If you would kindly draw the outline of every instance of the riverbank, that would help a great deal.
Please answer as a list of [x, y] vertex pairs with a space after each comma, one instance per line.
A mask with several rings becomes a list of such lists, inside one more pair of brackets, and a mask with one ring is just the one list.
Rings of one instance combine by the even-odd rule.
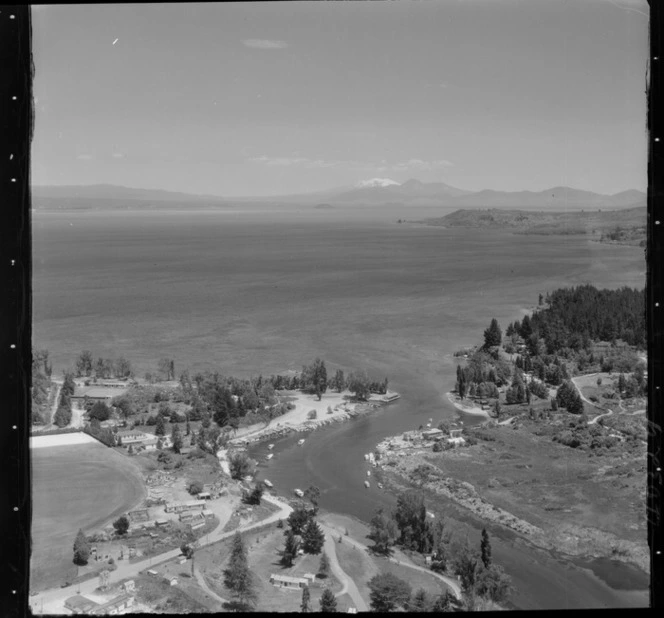
[[504, 427], [493, 424], [464, 432], [468, 445], [438, 452], [432, 451], [432, 442], [411, 436], [388, 438], [377, 446], [379, 467], [389, 488], [416, 487], [448, 500], [481, 521], [511, 532], [538, 547], [549, 551], [554, 550], [579, 558], [612, 560], [637, 566], [646, 575], [649, 571], [649, 553], [646, 541], [646, 522], [639, 506], [643, 497], [642, 488], [633, 480], [642, 462], [637, 454], [628, 459], [607, 455], [589, 458], [587, 454], [538, 436], [539, 427], [535, 423], [529, 424], [522, 421], [514, 426]]
[[304, 394], [299, 391], [281, 391], [280, 394], [286, 397], [294, 404], [294, 408], [288, 412], [272, 420], [262, 427], [253, 426], [242, 431], [238, 430], [235, 435], [228, 443], [229, 447], [245, 446], [256, 443], [280, 438], [295, 432], [308, 432], [335, 423], [339, 423], [372, 411], [398, 398], [398, 393], [389, 391], [384, 395], [372, 394], [366, 402], [354, 402], [349, 391], [343, 391], [339, 393], [325, 393], [319, 401], [316, 395]]
[[446, 393], [448, 401], [459, 411], [466, 414], [483, 417], [490, 421], [491, 418], [488, 411], [480, 407], [463, 402], [454, 392], [451, 391]]

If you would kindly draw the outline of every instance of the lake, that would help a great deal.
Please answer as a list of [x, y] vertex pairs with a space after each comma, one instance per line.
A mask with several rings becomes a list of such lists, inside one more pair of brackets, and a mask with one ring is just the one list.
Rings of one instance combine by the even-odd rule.
[[[503, 231], [445, 229], [395, 221], [445, 214], [442, 210], [303, 209], [298, 208], [203, 211], [147, 211], [34, 213], [33, 218], [34, 346], [50, 350], [56, 373], [72, 365], [81, 349], [90, 349], [94, 356], [130, 358], [138, 374], [156, 370], [159, 357], [174, 357], [176, 371], [210, 369], [238, 377], [297, 369], [320, 355], [330, 371], [365, 368], [376, 379], [390, 378], [390, 388], [402, 393], [402, 399], [371, 415], [313, 433], [302, 447], [294, 447], [295, 438], [287, 438], [264, 473], [277, 485], [302, 488], [314, 483], [322, 489], [321, 507], [368, 519], [377, 505], [391, 500], [374, 489], [365, 490], [356, 474], [363, 455], [383, 438], [456, 413], [443, 395], [454, 384], [454, 350], [477, 343], [494, 316], [504, 328], [536, 303], [538, 295], [559, 287], [588, 283], [601, 287], [645, 286], [645, 261], [643, 249], [590, 242], [581, 236], [514, 235]], [[648, 602], [644, 593], [612, 590], [588, 570], [500, 538], [493, 552], [520, 590], [514, 601], [519, 608], [624, 606]]]

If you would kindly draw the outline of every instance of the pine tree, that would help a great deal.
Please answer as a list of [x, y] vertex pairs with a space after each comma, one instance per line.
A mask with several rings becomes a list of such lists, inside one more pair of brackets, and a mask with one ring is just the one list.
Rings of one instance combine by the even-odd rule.
[[239, 608], [245, 608], [250, 604], [255, 604], [257, 597], [255, 590], [251, 572], [248, 567], [247, 552], [240, 533], [236, 532], [232, 544], [231, 554], [227, 568], [223, 571], [224, 575], [224, 584], [231, 592], [237, 601]]
[[303, 532], [302, 538], [303, 540], [303, 548], [306, 553], [313, 554], [319, 554], [322, 550], [325, 540], [325, 536], [322, 530], [316, 521], [312, 517], [308, 522]]
[[172, 450], [176, 453], [180, 453], [183, 445], [183, 440], [182, 433], [180, 429], [179, 424], [175, 423], [172, 427], [171, 437], [172, 445]]
[[88, 561], [90, 553], [90, 546], [81, 528], [79, 529], [73, 546], [74, 556], [73, 562], [78, 565], [86, 565]]
[[300, 608], [302, 613], [307, 613], [311, 612], [310, 597], [309, 587], [305, 586], [302, 593], [302, 599]]
[[416, 591], [410, 604], [409, 605], [409, 611], [414, 612], [426, 612], [428, 608], [428, 600], [426, 591], [422, 587]]
[[330, 568], [330, 563], [329, 558], [325, 552], [323, 552], [320, 561], [318, 571], [318, 575], [322, 578], [326, 578], [329, 576]]
[[155, 435], [160, 436], [164, 436], [165, 434], [165, 423], [164, 418], [160, 413], [157, 417], [155, 427]]
[[484, 331], [484, 348], [487, 349], [491, 347], [497, 346], [501, 346], [502, 336], [502, 332], [498, 324], [497, 320], [493, 318], [489, 327], [489, 328]]
[[485, 528], [483, 528], [481, 534], [481, 557], [484, 567], [488, 569], [491, 565], [492, 560], [491, 555], [491, 547], [489, 535]]
[[299, 548], [299, 542], [290, 528], [285, 534], [285, 546], [282, 554], [281, 563], [287, 567], [291, 567], [297, 555]]
[[443, 612], [449, 612], [453, 611], [452, 604], [452, 600], [453, 598], [448, 589], [446, 592], [438, 597], [432, 606], [431, 611], [436, 613]]
[[326, 613], [332, 613], [337, 612], [337, 602], [335, 596], [329, 588], [326, 588], [323, 592], [320, 601], [320, 611]]

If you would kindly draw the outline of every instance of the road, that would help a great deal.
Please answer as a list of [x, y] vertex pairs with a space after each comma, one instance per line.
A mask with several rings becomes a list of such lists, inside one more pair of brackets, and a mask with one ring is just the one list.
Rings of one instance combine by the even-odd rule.
[[[29, 602], [33, 614], [63, 614], [68, 615], [70, 612], [64, 608], [64, 601], [71, 596], [78, 594], [84, 595], [93, 593], [98, 586], [99, 582], [97, 577], [71, 587], [48, 590], [31, 597]], [[117, 581], [137, 576], [142, 571], [162, 562], [173, 559], [182, 554], [179, 548], [133, 563], [126, 562], [116, 563], [118, 568], [111, 573], [111, 582]], [[267, 518], [237, 529], [242, 532], [287, 518], [292, 511], [292, 507], [286, 503], [271, 496], [264, 495], [263, 499], [279, 507], [279, 511], [275, 512]], [[224, 533], [221, 526], [208, 535], [205, 542], [200, 538], [199, 548], [233, 536], [237, 530]]]
[[[405, 567], [424, 572], [441, 580], [451, 589], [456, 598], [460, 600], [462, 596], [460, 583], [455, 579], [445, 576], [423, 567], [399, 560], [395, 558], [390, 558], [390, 561]], [[367, 546], [355, 540], [348, 536], [343, 536], [343, 542], [346, 542], [365, 552], [370, 551]], [[343, 533], [336, 528], [327, 526], [322, 527], [335, 535], [340, 535]], [[329, 534], [326, 537], [326, 542], [328, 537], [333, 535]], [[358, 610], [360, 609], [358, 605]]]
[[336, 543], [334, 539], [337, 533], [333, 528], [320, 524], [325, 534], [325, 539], [324, 548], [330, 560], [330, 566], [332, 572], [342, 584], [342, 590], [335, 595], [339, 597], [346, 593], [348, 593], [352, 600], [356, 609], [363, 612], [369, 611], [366, 604], [360, 593], [354, 581], [344, 572], [339, 563], [336, 553]]

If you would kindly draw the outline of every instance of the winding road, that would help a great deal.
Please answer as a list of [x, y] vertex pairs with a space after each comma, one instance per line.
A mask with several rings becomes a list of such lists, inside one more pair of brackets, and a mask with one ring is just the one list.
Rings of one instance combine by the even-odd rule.
[[[99, 584], [98, 577], [89, 580], [73, 586], [48, 590], [31, 597], [29, 601], [32, 614], [71, 614], [68, 610], [64, 608], [64, 600], [76, 594], [93, 594]], [[244, 532], [288, 517], [293, 510], [290, 505], [269, 495], [264, 495], [263, 499], [279, 507], [279, 511], [275, 512], [267, 518], [229, 532], [222, 532], [222, 527], [220, 526], [208, 535], [205, 542], [200, 538], [199, 543], [199, 548], [233, 536], [237, 530]], [[111, 573], [111, 581], [117, 581], [137, 576], [142, 571], [155, 565], [175, 558], [181, 555], [181, 550], [179, 548], [133, 563], [125, 562], [117, 563], [117, 569]]]

